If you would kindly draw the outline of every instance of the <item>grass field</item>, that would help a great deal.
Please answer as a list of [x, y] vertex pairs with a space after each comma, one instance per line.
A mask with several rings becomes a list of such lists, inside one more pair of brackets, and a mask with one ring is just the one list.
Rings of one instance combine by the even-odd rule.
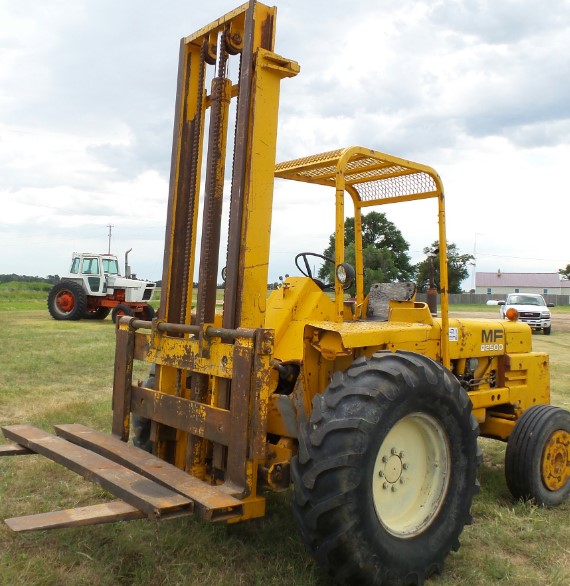
[[[266, 518], [233, 526], [215, 525], [186, 518], [162, 523], [144, 521], [17, 535], [0, 524], [0, 584], [105, 586], [138, 584], [161, 585], [280, 585], [323, 586], [330, 584], [303, 549], [289, 510], [288, 494], [270, 496]], [[0, 319], [3, 349], [0, 373], [0, 425], [28, 422], [51, 431], [52, 424], [80, 422], [105, 432], [110, 430], [114, 343], [114, 327], [109, 319], [104, 321], [56, 322], [50, 318], [45, 305], [46, 291], [37, 291], [26, 297], [0, 292]], [[430, 586], [503, 584], [563, 586], [570, 584], [570, 502], [552, 511], [512, 501], [503, 477], [504, 444], [481, 439], [484, 457], [480, 472], [482, 490], [473, 503], [474, 522], [462, 535], [462, 548], [448, 558], [444, 573], [429, 581]], [[0, 518], [96, 503], [113, 498], [105, 492], [40, 456], [21, 456], [0, 460]], [[562, 326], [565, 312], [555, 309], [552, 336], [534, 335], [535, 350], [548, 351], [551, 357], [553, 402], [570, 409], [570, 327]], [[466, 306], [471, 312], [480, 309]]]

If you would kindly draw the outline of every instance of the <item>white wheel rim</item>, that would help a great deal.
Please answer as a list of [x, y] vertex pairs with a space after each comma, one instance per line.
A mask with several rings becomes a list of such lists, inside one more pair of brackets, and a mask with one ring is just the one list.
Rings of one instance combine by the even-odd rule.
[[398, 537], [407, 538], [412, 537], [426, 530], [437, 516], [446, 495], [449, 483], [450, 461], [450, 450], [448, 437], [441, 423], [433, 417], [425, 413], [417, 412], [408, 415], [398, 421], [391, 429], [381, 445], [376, 458], [372, 481], [372, 491], [375, 509], [379, 520], [388, 532]]

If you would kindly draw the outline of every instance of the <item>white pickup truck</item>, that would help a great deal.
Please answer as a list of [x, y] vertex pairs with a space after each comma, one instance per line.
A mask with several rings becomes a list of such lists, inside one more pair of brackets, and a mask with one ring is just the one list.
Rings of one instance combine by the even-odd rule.
[[544, 299], [540, 294], [522, 293], [513, 293], [508, 295], [505, 301], [498, 301], [499, 306], [500, 316], [503, 319], [509, 319], [506, 312], [513, 308], [518, 314], [518, 320], [528, 324], [533, 330], [542, 331], [546, 335], [550, 335], [551, 331], [551, 313], [548, 308], [555, 307], [553, 303], [546, 303]]

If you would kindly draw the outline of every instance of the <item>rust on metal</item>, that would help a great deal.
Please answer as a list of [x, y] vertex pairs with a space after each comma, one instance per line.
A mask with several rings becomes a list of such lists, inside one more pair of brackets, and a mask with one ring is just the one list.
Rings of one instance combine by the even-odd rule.
[[202, 236], [198, 286], [196, 305], [197, 323], [212, 323], [215, 317], [216, 297], [221, 228], [227, 132], [232, 82], [225, 77], [227, 54], [221, 42], [221, 51], [218, 76], [212, 80], [209, 137], [207, 158], [202, 229]]
[[541, 473], [542, 480], [547, 488], [551, 491], [557, 491], [562, 489], [570, 480], [570, 433], [562, 429], [558, 429], [552, 434], [545, 445], [542, 456]]
[[226, 482], [240, 489], [247, 493], [247, 465], [250, 395], [250, 385], [252, 374], [252, 346], [236, 345], [234, 351], [234, 373], [232, 379], [232, 384], [230, 400], [231, 423], [230, 439], [227, 459]]
[[13, 532], [21, 532], [73, 527], [139, 519], [148, 517], [144, 512], [120, 500], [100, 504], [18, 517], [6, 519], [5, 522]]
[[77, 424], [67, 424], [55, 426], [56, 433], [72, 442], [96, 452], [107, 458], [191, 499], [195, 506], [194, 511], [202, 517], [212, 520], [223, 520], [242, 515], [242, 502], [227, 493], [223, 487], [208, 484], [193, 477], [180, 469], [145, 451], [120, 441], [116, 437], [93, 430], [85, 426]]
[[138, 415], [167, 425], [176, 429], [183, 431], [217, 442], [227, 445], [229, 441], [229, 431], [231, 427], [229, 411], [221, 409], [195, 401], [163, 393], [142, 387], [132, 386], [132, 411]]
[[[163, 281], [165, 303], [161, 303], [159, 316], [171, 322], [184, 323], [187, 310], [187, 301], [192, 289], [190, 253], [196, 227], [192, 220], [198, 200], [197, 193], [199, 183], [201, 152], [199, 141], [204, 121], [203, 93], [205, 72], [205, 50], [190, 46], [181, 40], [172, 152], [165, 248], [163, 266]], [[187, 100], [191, 87], [196, 98], [194, 102]]]
[[0, 456], [7, 456], [24, 455], [33, 454], [33, 451], [21, 445], [17, 444], [5, 444], [0, 446]]
[[[129, 323], [131, 328], [135, 330], [142, 329], [151, 329], [155, 328], [160, 332], [175, 334], [188, 334], [196, 336], [202, 332], [201, 326], [195, 325], [178, 324], [161, 321], [154, 322], [142, 320], [127, 316], [121, 318], [120, 323], [126, 324]], [[234, 329], [226, 328], [219, 328], [212, 326], [207, 326], [204, 333], [207, 337], [214, 338], [218, 337], [227, 340], [232, 341], [239, 337], [249, 338], [253, 338], [256, 330], [243, 328]]]
[[209, 360], [200, 355], [200, 343], [198, 339], [176, 338], [165, 336], [153, 338], [147, 334], [137, 333], [133, 358], [162, 365], [199, 373], [209, 376], [215, 376], [223, 378], [231, 378], [233, 361], [233, 345], [219, 342], [209, 345]]
[[268, 391], [270, 387], [271, 359], [274, 348], [274, 331], [269, 329], [259, 329], [256, 339], [254, 360], [252, 393], [251, 402], [251, 433], [249, 455], [250, 459], [264, 459], [266, 454], [266, 442], [268, 407], [269, 399]]
[[240, 322], [238, 313], [240, 294], [240, 262], [243, 245], [241, 235], [243, 216], [244, 197], [249, 149], [248, 145], [250, 122], [250, 107], [252, 88], [254, 53], [254, 3], [251, 2], [245, 14], [245, 23], [243, 45], [240, 63], [239, 88], [237, 107], [236, 132], [234, 138], [234, 154], [230, 206], [230, 216], [226, 264], [226, 277], [224, 293], [223, 328], [236, 328]]
[[112, 432], [126, 442], [129, 437], [130, 413], [132, 378], [134, 351], [135, 343], [134, 344], [135, 333], [130, 326], [124, 327], [120, 323], [116, 333], [116, 342], [113, 391], [113, 411]]
[[[211, 88], [209, 137], [208, 144], [202, 225], [202, 234], [198, 286], [196, 304], [196, 319], [199, 325], [213, 322], [215, 318], [217, 278], [218, 273], [225, 165], [228, 121], [232, 82], [225, 78], [228, 53], [225, 50], [225, 31], [221, 36], [218, 77], [213, 78]], [[202, 476], [204, 450], [202, 437], [191, 433], [188, 437], [186, 453], [187, 469]], [[208, 376], [194, 370], [191, 379], [190, 391], [192, 400], [204, 403], [207, 397], [209, 380]], [[207, 341], [201, 331], [200, 348], [200, 357], [210, 358]], [[211, 33], [210, 38], [215, 38], [217, 43], [218, 34]]]
[[191, 500], [106, 458], [30, 425], [14, 425], [1, 428], [4, 436], [72, 470], [90, 481], [94, 482], [131, 505], [143, 511], [148, 515], [158, 517], [165, 511], [176, 509], [188, 509], [191, 513], [193, 505]]

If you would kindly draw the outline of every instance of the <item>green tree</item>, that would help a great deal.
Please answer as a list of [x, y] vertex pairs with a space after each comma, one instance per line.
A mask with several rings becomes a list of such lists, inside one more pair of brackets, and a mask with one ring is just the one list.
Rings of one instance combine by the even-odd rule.
[[[362, 216], [364, 283], [366, 293], [374, 282], [388, 282], [409, 280], [413, 278], [414, 271], [408, 251], [409, 245], [395, 224], [388, 220], [384, 213], [372, 212]], [[345, 220], [344, 230], [345, 244], [345, 261], [355, 266], [355, 239], [354, 218], [350, 217]], [[318, 277], [327, 282], [333, 282], [335, 266], [327, 262], [319, 270]], [[329, 246], [322, 254], [334, 260], [336, 238], [334, 232], [329, 238]]]
[[[461, 254], [455, 243], [447, 243], [449, 293], [462, 293], [461, 282], [469, 276], [468, 264], [474, 260], [474, 256], [470, 254]], [[426, 292], [429, 284], [430, 261], [428, 258], [415, 265], [416, 273], [416, 282], [418, 291]], [[439, 270], [439, 255], [433, 257], [434, 269], [434, 280], [436, 288], [439, 290], [440, 271]], [[431, 246], [423, 249], [424, 254], [428, 255], [433, 251], [439, 249], [439, 242], [435, 241]]]
[[570, 264], [567, 264], [565, 269], [559, 269], [558, 273], [564, 278], [562, 279], [570, 279]]

